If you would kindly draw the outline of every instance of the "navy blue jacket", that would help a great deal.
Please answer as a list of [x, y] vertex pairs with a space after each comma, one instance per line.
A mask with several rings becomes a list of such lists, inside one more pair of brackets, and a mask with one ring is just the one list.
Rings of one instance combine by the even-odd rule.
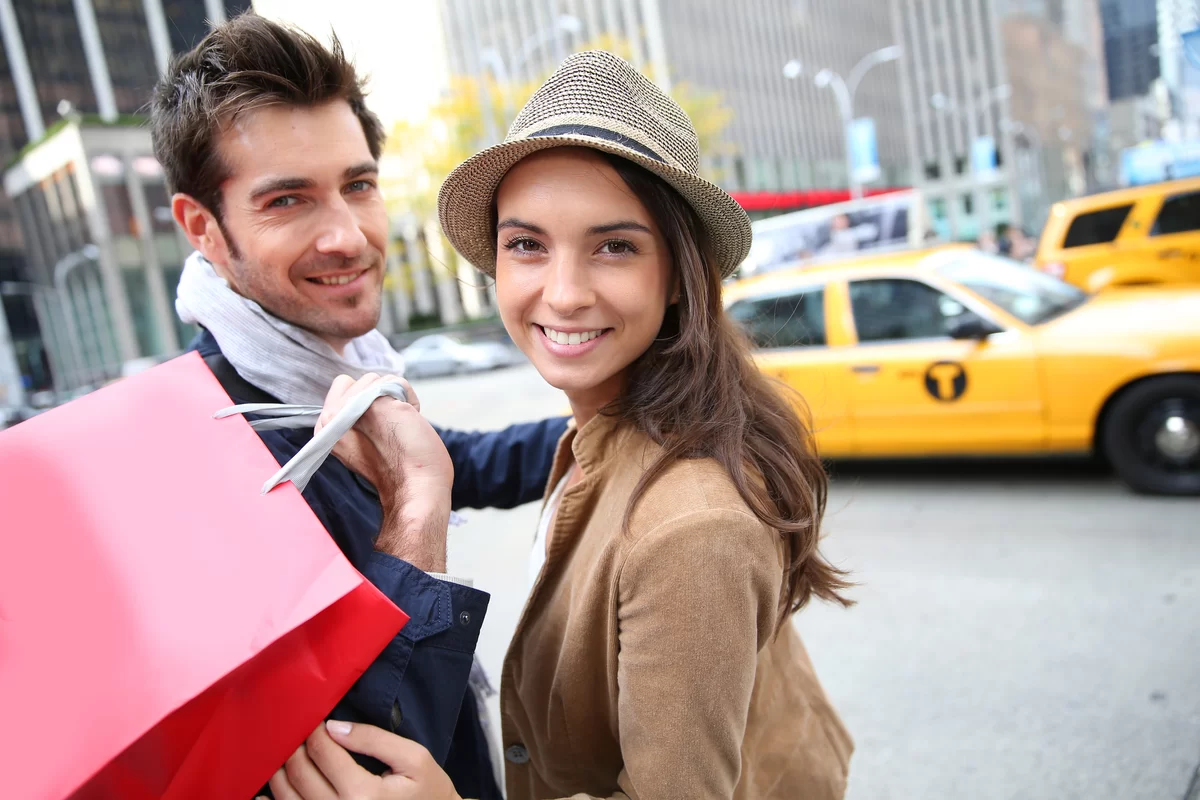
[[[488, 593], [436, 579], [400, 559], [373, 550], [383, 517], [379, 500], [369, 484], [332, 457], [318, 470], [302, 495], [351, 563], [410, 617], [410, 621], [331, 712], [330, 718], [369, 723], [422, 743], [450, 774], [461, 795], [478, 798], [502, 797], [491, 778], [491, 768], [472, 693], [466, 691], [472, 660], [489, 599]], [[439, 430], [456, 470], [451, 500], [454, 508], [511, 508], [540, 498], [548, 479], [557, 442], [566, 428], [566, 417], [514, 426], [499, 432], [473, 433]], [[270, 396], [241, 379], [222, 356], [214, 336], [203, 330], [191, 346], [204, 358], [235, 402], [275, 402]], [[311, 430], [258, 431], [263, 442], [282, 466], [311, 439]], [[382, 772], [382, 765], [362, 758], [363, 763]]]

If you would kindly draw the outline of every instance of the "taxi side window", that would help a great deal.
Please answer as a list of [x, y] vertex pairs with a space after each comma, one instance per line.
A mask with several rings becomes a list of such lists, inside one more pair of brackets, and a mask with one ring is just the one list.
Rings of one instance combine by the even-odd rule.
[[1165, 200], [1158, 214], [1150, 233], [1151, 236], [1167, 235], [1200, 230], [1200, 191], [1191, 193], [1174, 195]]
[[1071, 223], [1066, 234], [1062, 247], [1066, 249], [1110, 242], [1115, 240], [1133, 207], [1133, 203], [1080, 214]]
[[850, 296], [853, 316], [860, 342], [875, 342], [938, 338], [948, 336], [951, 322], [966, 311], [965, 307], [955, 299], [922, 282], [904, 279], [877, 279], [850, 282]]
[[746, 331], [756, 347], [763, 349], [789, 348], [826, 345], [824, 306], [824, 289], [818, 288], [807, 291], [779, 296], [741, 300], [732, 304], [728, 310], [729, 315]]

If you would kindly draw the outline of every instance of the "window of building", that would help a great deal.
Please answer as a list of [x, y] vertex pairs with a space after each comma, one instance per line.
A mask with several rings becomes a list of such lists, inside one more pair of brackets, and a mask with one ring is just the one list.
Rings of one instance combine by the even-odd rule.
[[107, 217], [110, 232], [117, 236], [137, 236], [137, 223], [132, 204], [126, 185], [122, 183], [106, 183], [99, 186], [100, 191]]
[[961, 303], [940, 291], [918, 281], [905, 279], [876, 279], [850, 282], [850, 295], [853, 315], [860, 342], [881, 342], [939, 338], [948, 336], [950, 323], [967, 310]]
[[1168, 197], [1164, 202], [1157, 216], [1150, 232], [1151, 236], [1167, 235], [1200, 230], [1200, 192], [1192, 192]]
[[157, 79], [157, 69], [142, 0], [92, 0], [98, 29], [119, 112], [133, 114], [143, 107]]
[[174, 233], [175, 225], [172, 214], [170, 199], [164, 184], [153, 181], [147, 181], [142, 184], [152, 230], [156, 233]]
[[161, 0], [170, 38], [172, 52], [176, 54], [187, 52], [200, 42], [208, 32], [206, 4], [200, 0]]
[[1066, 249], [1114, 241], [1132, 209], [1133, 204], [1123, 205], [1082, 214], [1073, 220], [1067, 232], [1062, 246]]
[[47, 125], [58, 119], [58, 105], [61, 100], [67, 100], [77, 109], [84, 112], [98, 112], [73, 0], [12, 0], [31, 73], [37, 77], [35, 84], [43, 117]]
[[732, 319], [741, 325], [757, 348], [770, 349], [821, 346], [826, 344], [826, 335], [823, 287], [772, 297], [747, 299], [735, 302], [728, 311]]

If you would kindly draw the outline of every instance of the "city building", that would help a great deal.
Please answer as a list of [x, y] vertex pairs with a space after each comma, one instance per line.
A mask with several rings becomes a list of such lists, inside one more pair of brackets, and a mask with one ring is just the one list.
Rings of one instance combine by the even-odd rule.
[[1157, 0], [1158, 38], [1157, 44], [1161, 74], [1171, 102], [1171, 119], [1164, 136], [1173, 139], [1200, 139], [1200, 42], [1193, 36], [1190, 53], [1185, 50], [1184, 36], [1200, 29], [1200, 0]]
[[177, 327], [170, 309], [183, 253], [155, 248], [155, 238], [172, 230], [160, 171], [153, 162], [141, 112], [149, 100], [152, 87], [173, 54], [190, 48], [208, 31], [208, 24], [249, 9], [249, 0], [0, 0], [0, 155], [7, 168], [5, 183], [11, 194], [0, 198], [0, 307], [7, 319], [11, 343], [0, 342], [0, 359], [15, 360], [23, 390], [69, 389], [117, 376], [125, 362], [175, 352], [187, 332]]
[[1155, 4], [1146, 0], [1101, 0], [1109, 99], [1114, 103], [1144, 97], [1149, 94], [1153, 83], [1160, 76], [1160, 60], [1157, 56], [1158, 31], [1157, 8]]
[[1157, 4], [1141, 0], [1101, 0], [1109, 94], [1111, 127], [1109, 140], [1114, 154], [1160, 136], [1161, 124], [1153, 94], [1155, 85], [1161, 74], [1158, 52]]
[[901, 95], [906, 99], [913, 118], [912, 159], [921, 166], [915, 184], [926, 196], [933, 226], [943, 239], [975, 239], [983, 230], [1022, 219], [1022, 195], [1016, 188], [1029, 184], [1020, 177], [1014, 152], [1017, 129], [1010, 107], [1020, 88], [1009, 78], [1007, 40], [992, 3], [987, 0], [891, 0], [897, 40], [907, 56], [900, 62], [902, 77]]
[[[732, 113], [720, 151], [705, 153], [704, 171], [727, 188], [752, 212], [787, 210], [849, 197], [845, 128], [835, 88], [839, 76], [848, 80], [859, 61], [897, 43], [888, 6], [875, 0], [747, 0], [735, 4], [722, 0], [558, 0], [553, 2], [441, 0], [451, 73], [477, 76], [490, 72], [505, 82], [540, 81], [569, 53], [592, 45], [617, 50], [665, 89], [680, 94], [688, 89], [716, 94]], [[910, 186], [913, 179], [897, 70], [892, 57], [883, 59], [864, 76], [853, 97], [852, 115], [876, 120], [879, 175], [866, 188]]]

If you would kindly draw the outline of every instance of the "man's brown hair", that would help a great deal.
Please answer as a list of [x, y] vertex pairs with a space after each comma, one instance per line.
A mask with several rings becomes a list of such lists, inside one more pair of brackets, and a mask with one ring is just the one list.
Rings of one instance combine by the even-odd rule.
[[155, 88], [151, 106], [154, 151], [165, 172], [169, 190], [190, 195], [221, 219], [221, 185], [229, 175], [216, 149], [217, 136], [243, 112], [271, 105], [314, 106], [337, 100], [346, 100], [361, 123], [372, 158], [379, 159], [385, 136], [380, 119], [366, 107], [362, 81], [335, 36], [328, 49], [311, 35], [247, 12], [215, 27], [194, 49], [175, 58]]

